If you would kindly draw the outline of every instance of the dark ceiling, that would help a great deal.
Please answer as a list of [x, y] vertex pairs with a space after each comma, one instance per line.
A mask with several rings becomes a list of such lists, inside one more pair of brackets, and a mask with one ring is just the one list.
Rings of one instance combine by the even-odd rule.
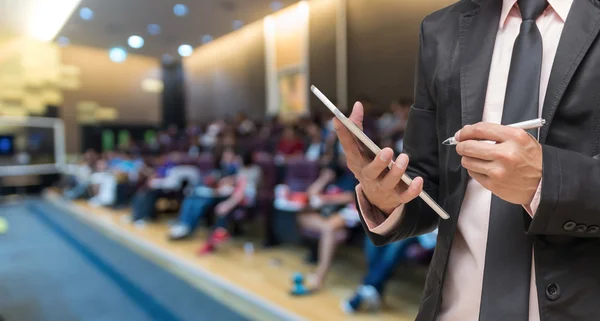
[[[239, 20], [246, 24], [256, 21], [282, 7], [287, 7], [298, 0], [283, 0], [277, 1], [263, 0], [83, 0], [56, 37], [67, 37], [71, 44], [96, 47], [108, 49], [117, 46], [125, 48], [128, 52], [147, 56], [162, 57], [165, 53], [177, 57], [177, 48], [182, 44], [188, 44], [195, 48], [201, 45], [203, 36], [210, 35], [214, 38], [220, 37], [234, 30], [234, 21]], [[139, 49], [130, 48], [127, 44], [127, 40], [132, 35], [138, 35], [144, 38], [145, 45]], [[175, 16], [173, 9], [176, 4], [185, 4], [189, 10], [186, 16]], [[82, 19], [79, 14], [80, 9], [85, 7], [90, 8], [93, 12], [93, 19], [88, 21]], [[162, 28], [159, 35], [150, 35], [147, 30], [148, 24], [158, 24]]]

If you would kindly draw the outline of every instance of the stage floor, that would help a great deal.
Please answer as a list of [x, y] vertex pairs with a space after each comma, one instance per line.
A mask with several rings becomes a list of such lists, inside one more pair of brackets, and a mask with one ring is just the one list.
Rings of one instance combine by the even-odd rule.
[[245, 321], [252, 319], [194, 286], [125, 247], [45, 201], [37, 200], [27, 200], [10, 205], [0, 205], [0, 215], [8, 222], [9, 230], [0, 236], [0, 312], [3, 320], [34, 321], [100, 321], [107, 320], [150, 321], [217, 320]]

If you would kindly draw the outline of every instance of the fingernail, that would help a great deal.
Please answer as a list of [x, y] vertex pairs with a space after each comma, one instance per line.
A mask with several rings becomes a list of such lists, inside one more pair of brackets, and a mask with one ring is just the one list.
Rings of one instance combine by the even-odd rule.
[[454, 137], [456, 141], [460, 141], [460, 136], [461, 130], [460, 130], [456, 132], [454, 136]]
[[404, 157], [399, 157], [396, 163], [397, 166], [402, 169], [406, 167], [407, 163], [406, 162], [406, 158]]
[[391, 158], [391, 156], [384, 150], [380, 152], [380, 159], [384, 161], [389, 162]]

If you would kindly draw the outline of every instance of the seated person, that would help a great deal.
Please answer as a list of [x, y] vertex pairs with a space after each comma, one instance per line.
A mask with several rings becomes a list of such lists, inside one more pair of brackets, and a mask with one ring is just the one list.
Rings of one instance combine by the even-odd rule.
[[149, 180], [149, 187], [153, 189], [160, 189], [164, 191], [176, 191], [182, 188], [183, 183], [186, 182], [195, 185], [199, 179], [199, 171], [195, 166], [185, 165], [181, 165], [183, 158], [183, 154], [178, 152], [173, 152], [168, 155], [168, 161], [161, 167], [157, 171], [157, 176]]
[[305, 148], [304, 144], [302, 140], [299, 136], [296, 129], [291, 126], [287, 126], [283, 132], [282, 136], [279, 141], [277, 146], [276, 151], [278, 162], [283, 163], [290, 158], [301, 156], [304, 152]]
[[262, 173], [261, 169], [254, 161], [254, 155], [250, 152], [245, 152], [242, 157], [242, 164], [235, 177], [235, 188], [231, 196], [221, 202], [216, 206], [215, 211], [217, 218], [214, 229], [207, 241], [199, 250], [199, 254], [202, 255], [214, 252], [217, 246], [229, 239], [229, 234], [226, 228], [228, 216], [240, 207], [251, 207], [255, 205], [256, 198], [262, 179]]
[[372, 311], [380, 308], [385, 284], [391, 277], [395, 268], [404, 260], [408, 257], [408, 250], [412, 245], [419, 244], [424, 250], [433, 250], [436, 244], [437, 230], [427, 234], [391, 243], [381, 247], [376, 247], [367, 236], [365, 239], [365, 251], [368, 269], [362, 283], [351, 298], [342, 302], [342, 309], [347, 313], [353, 313], [359, 310], [365, 304], [367, 309]]
[[118, 154], [118, 161], [115, 161], [110, 169], [117, 181], [115, 206], [123, 207], [128, 204], [135, 189], [136, 184], [140, 178], [144, 169], [144, 161], [139, 157], [133, 157], [131, 153], [127, 152]]
[[199, 183], [200, 179], [200, 172], [197, 167], [190, 165], [177, 165], [181, 162], [182, 154], [177, 152], [169, 153], [167, 160], [163, 161], [162, 165], [157, 168], [154, 175], [149, 178], [145, 188], [139, 190], [133, 198], [133, 207], [132, 220], [137, 223], [143, 225], [146, 218], [154, 218], [156, 213], [155, 209], [155, 205], [159, 198], [163, 197], [169, 192], [184, 192], [187, 186], [193, 186]]
[[331, 166], [322, 170], [321, 175], [308, 189], [311, 207], [321, 211], [300, 214], [298, 218], [299, 223], [302, 228], [318, 231], [320, 234], [317, 267], [314, 273], [310, 275], [308, 279], [310, 291], [319, 290], [323, 285], [337, 246], [335, 238], [337, 233], [342, 230], [356, 227], [360, 221], [354, 202], [354, 190], [357, 182], [354, 176], [345, 165], [345, 157], [341, 153]]
[[235, 155], [231, 149], [227, 149], [221, 153], [217, 153], [214, 169], [202, 177], [202, 183], [193, 188], [192, 192], [184, 199], [180, 209], [179, 222], [172, 226], [169, 232], [169, 239], [174, 240], [178, 240], [186, 238], [190, 236], [196, 227], [201, 218], [205, 215], [210, 208], [216, 205], [219, 201], [223, 200], [233, 192], [234, 175], [237, 171], [238, 164]]
[[145, 219], [155, 217], [155, 204], [163, 192], [160, 188], [153, 188], [151, 183], [158, 181], [163, 181], [169, 170], [176, 166], [176, 163], [171, 159], [166, 156], [160, 156], [158, 160], [159, 166], [153, 170], [146, 170], [146, 174], [148, 177], [146, 184], [135, 193], [132, 202], [132, 215], [131, 220], [140, 224], [144, 223]]
[[307, 127], [307, 132], [310, 139], [308, 147], [305, 153], [306, 159], [310, 161], [318, 161], [321, 157], [324, 150], [324, 145], [323, 141], [322, 134], [319, 127], [316, 124], [312, 123]]
[[95, 206], [109, 206], [113, 205], [116, 199], [116, 191], [117, 181], [115, 175], [109, 171], [108, 163], [105, 159], [101, 159], [96, 162], [95, 172], [91, 175], [90, 184], [91, 182], [92, 197], [89, 201], [90, 205]]
[[64, 191], [64, 196], [68, 199], [72, 200], [84, 197], [87, 193], [89, 187], [91, 183], [92, 169], [93, 167], [90, 162], [84, 159], [77, 164], [68, 165], [67, 170], [67, 175], [72, 183], [70, 187]]

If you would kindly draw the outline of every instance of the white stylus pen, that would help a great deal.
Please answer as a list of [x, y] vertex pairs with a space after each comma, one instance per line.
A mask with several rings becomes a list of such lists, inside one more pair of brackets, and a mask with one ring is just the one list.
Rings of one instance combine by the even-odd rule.
[[[534, 129], [540, 128], [544, 126], [546, 122], [544, 119], [540, 118], [536, 119], [535, 119], [507, 125], [509, 127], [517, 128], [525, 130]], [[455, 136], [449, 138], [442, 142], [443, 145], [452, 146], [452, 145], [456, 145], [459, 143], [455, 140]]]
[[[311, 90], [333, 113], [350, 131], [376, 155], [382, 150], [358, 127], [342, 113], [338, 109], [323, 93], [312, 84]], [[448, 219], [449, 217], [448, 213], [429, 196], [424, 190], [418, 196], [426, 203], [443, 219]], [[402, 177], [402, 181], [407, 185], [411, 185], [412, 180], [408, 175], [404, 174]], [[391, 169], [394, 163], [392, 160], [387, 167]]]

